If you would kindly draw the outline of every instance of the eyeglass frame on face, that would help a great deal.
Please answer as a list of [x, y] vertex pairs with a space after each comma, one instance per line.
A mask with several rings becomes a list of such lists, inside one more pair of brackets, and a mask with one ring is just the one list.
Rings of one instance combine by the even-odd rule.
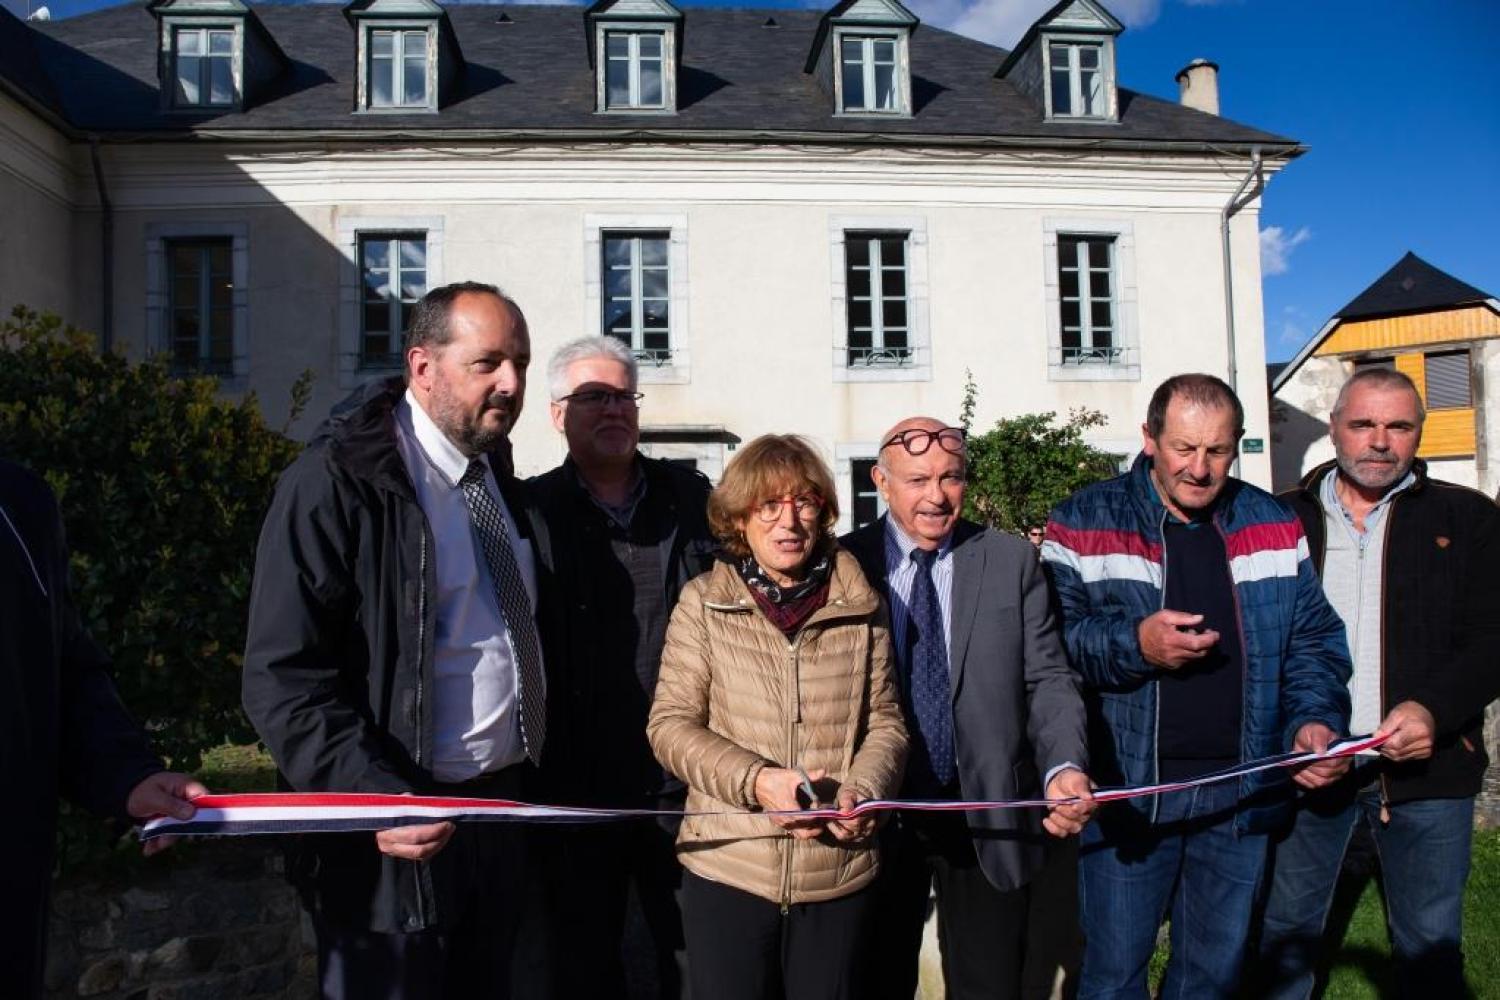
[[573, 403], [582, 407], [602, 409], [609, 405], [632, 405], [638, 409], [645, 394], [638, 391], [632, 391], [605, 389], [588, 389], [573, 392], [559, 398], [557, 402]]
[[826, 499], [814, 492], [807, 492], [794, 495], [786, 495], [762, 500], [751, 509], [751, 513], [762, 523], [772, 524], [780, 520], [783, 510], [788, 504], [792, 505], [796, 518], [801, 521], [811, 520], [820, 515], [826, 503]]
[[[913, 456], [920, 456], [929, 451], [934, 441], [938, 442], [940, 448], [948, 453], [961, 456], [965, 454], [967, 432], [961, 427], [944, 427], [937, 430], [921, 428], [909, 428], [894, 435], [881, 445], [881, 450], [899, 443], [907, 453]], [[958, 439], [958, 446], [954, 448], [945, 443], [944, 435], [956, 435]], [[919, 439], [926, 441], [920, 448], [914, 447], [911, 442]]]

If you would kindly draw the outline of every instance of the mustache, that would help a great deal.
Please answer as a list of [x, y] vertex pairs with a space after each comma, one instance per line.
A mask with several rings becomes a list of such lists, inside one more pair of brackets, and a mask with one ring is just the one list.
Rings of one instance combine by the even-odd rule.
[[487, 397], [484, 403], [485, 409], [492, 409], [510, 412], [515, 409], [515, 398], [513, 394], [496, 393]]

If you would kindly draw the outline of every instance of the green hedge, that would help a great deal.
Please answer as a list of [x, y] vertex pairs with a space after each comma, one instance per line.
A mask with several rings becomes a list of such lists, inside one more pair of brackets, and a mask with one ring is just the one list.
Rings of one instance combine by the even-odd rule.
[[[74, 589], [87, 629], [114, 657], [116, 680], [126, 704], [151, 733], [156, 746], [178, 769], [196, 770], [205, 751], [226, 742], [251, 743], [256, 738], [240, 708], [239, 680], [255, 541], [277, 477], [301, 446], [265, 423], [253, 395], [238, 403], [221, 400], [214, 379], [173, 377], [161, 360], [138, 364], [98, 352], [90, 336], [19, 307], [0, 328], [0, 453], [42, 474], [59, 496], [71, 548]], [[307, 397], [308, 375], [294, 387], [294, 411]]]

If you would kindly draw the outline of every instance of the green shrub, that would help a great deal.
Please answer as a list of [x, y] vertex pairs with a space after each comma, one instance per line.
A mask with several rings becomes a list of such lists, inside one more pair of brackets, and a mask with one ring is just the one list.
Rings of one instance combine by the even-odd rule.
[[[969, 436], [965, 516], [999, 530], [1022, 533], [1030, 526], [1044, 524], [1051, 509], [1077, 489], [1117, 474], [1120, 457], [1101, 451], [1083, 441], [1084, 430], [1106, 424], [1105, 415], [1082, 407], [1071, 411], [1066, 421], [1059, 424], [1055, 413], [1026, 414], [1000, 420], [989, 432]], [[971, 376], [966, 383], [961, 420], [967, 430], [972, 423], [977, 391]]]
[[[74, 589], [87, 630], [114, 658], [116, 682], [127, 705], [176, 769], [196, 770], [206, 749], [228, 742], [246, 744], [256, 738], [240, 708], [239, 681], [255, 541], [277, 477], [301, 446], [265, 423], [253, 395], [237, 403], [220, 400], [213, 378], [174, 378], [161, 360], [138, 364], [96, 351], [91, 337], [20, 307], [0, 327], [0, 453], [42, 474], [59, 497], [71, 549]], [[307, 376], [294, 389], [294, 400], [306, 400]]]

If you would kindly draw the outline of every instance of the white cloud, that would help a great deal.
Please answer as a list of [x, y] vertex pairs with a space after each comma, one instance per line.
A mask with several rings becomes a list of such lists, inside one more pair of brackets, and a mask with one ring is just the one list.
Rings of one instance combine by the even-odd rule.
[[[1020, 40], [1026, 29], [1055, 4], [1056, 0], [911, 0], [906, 5], [925, 23], [993, 44], [1010, 47]], [[1107, 9], [1128, 27], [1138, 27], [1150, 24], [1159, 16], [1163, 0], [1109, 0]]]
[[1262, 276], [1272, 276], [1286, 273], [1290, 267], [1290, 257], [1294, 249], [1309, 240], [1312, 235], [1310, 229], [1304, 225], [1289, 235], [1281, 226], [1268, 226], [1260, 231], [1260, 245]]

